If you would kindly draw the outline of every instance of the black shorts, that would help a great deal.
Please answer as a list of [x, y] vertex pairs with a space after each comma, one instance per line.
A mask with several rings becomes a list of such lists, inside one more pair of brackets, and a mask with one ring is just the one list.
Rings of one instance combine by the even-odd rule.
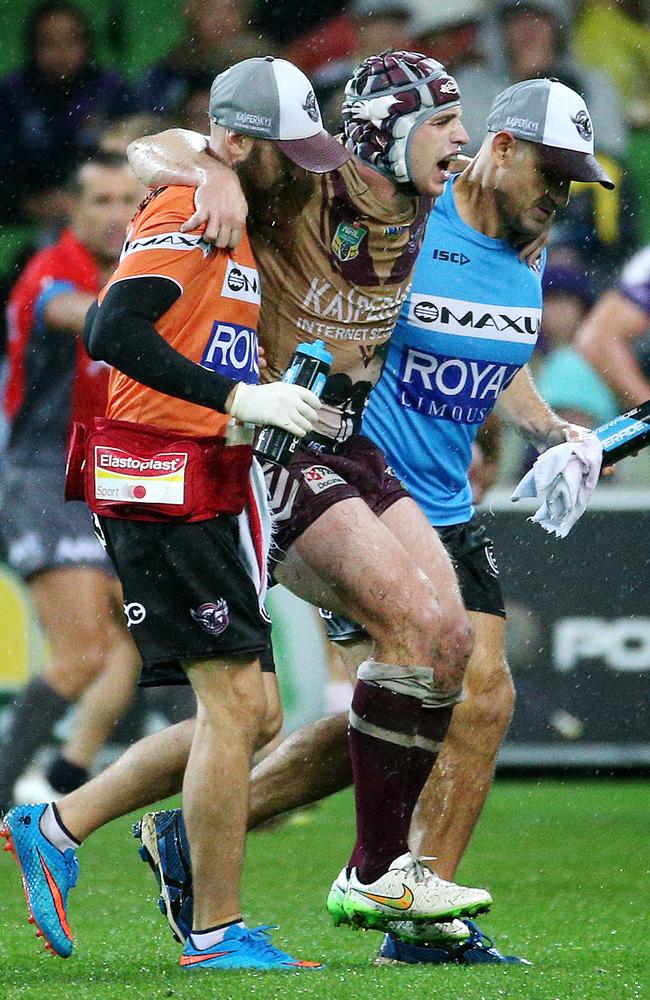
[[97, 519], [109, 555], [114, 563], [123, 586], [126, 622], [144, 662], [140, 682], [142, 686], [188, 683], [180, 661], [235, 656], [259, 656], [263, 661], [263, 669], [273, 669], [270, 653], [270, 620], [259, 604], [258, 595], [239, 545], [238, 519], [224, 515], [204, 522], [178, 523], [137, 522], [101, 517]]
[[271, 564], [280, 562], [293, 542], [328, 509], [340, 501], [354, 497], [362, 498], [375, 515], [380, 516], [399, 499], [408, 496], [406, 489], [390, 468], [382, 451], [368, 438], [362, 435], [354, 435], [342, 444], [337, 452], [315, 452], [307, 447], [299, 447], [294, 458], [287, 468], [259, 458], [265, 477], [274, 524], [274, 534], [271, 552]]
[[[470, 521], [462, 524], [436, 527], [437, 531], [454, 565], [466, 610], [483, 613], [505, 618], [506, 614], [499, 578], [499, 572], [494, 553], [493, 544], [479, 518], [475, 515]], [[362, 627], [343, 617], [321, 608], [320, 614], [325, 621], [328, 638], [334, 642], [360, 638], [367, 633]]]

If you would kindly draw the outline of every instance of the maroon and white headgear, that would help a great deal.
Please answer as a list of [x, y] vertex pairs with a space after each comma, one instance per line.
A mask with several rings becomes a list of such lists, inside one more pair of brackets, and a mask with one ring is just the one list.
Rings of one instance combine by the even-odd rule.
[[458, 85], [441, 63], [421, 53], [391, 50], [370, 57], [360, 64], [347, 84], [342, 108], [346, 149], [398, 183], [410, 182], [409, 161], [409, 144], [415, 128], [444, 108], [457, 106], [461, 103]]

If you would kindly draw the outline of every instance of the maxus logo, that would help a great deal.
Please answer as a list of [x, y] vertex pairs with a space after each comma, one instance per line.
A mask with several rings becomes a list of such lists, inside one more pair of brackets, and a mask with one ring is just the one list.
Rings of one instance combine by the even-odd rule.
[[440, 311], [434, 303], [429, 301], [421, 301], [413, 309], [414, 316], [423, 323], [430, 324], [435, 323], [438, 319], [440, 315]]
[[585, 661], [601, 661], [610, 669], [620, 672], [650, 672], [650, 617], [623, 618], [611, 620], [594, 617], [563, 618], [555, 623], [553, 634], [553, 658], [556, 669], [561, 672], [569, 672]]
[[408, 347], [403, 350], [396, 392], [400, 404], [428, 416], [469, 424], [482, 423], [493, 407], [500, 391], [508, 385], [519, 366], [510, 364], [499, 364], [483, 361], [442, 356]]
[[199, 249], [205, 257], [212, 252], [212, 246], [204, 242], [201, 235], [189, 235], [179, 232], [169, 232], [146, 237], [141, 237], [134, 240], [127, 240], [123, 247], [120, 260], [133, 253], [148, 251], [168, 250], [185, 252]]
[[222, 296], [248, 302], [259, 305], [261, 300], [259, 275], [255, 269], [236, 263], [229, 259], [221, 291]]
[[439, 332], [454, 335], [469, 336], [515, 343], [523, 343], [532, 347], [536, 342], [541, 322], [541, 308], [534, 308], [498, 306], [413, 293], [408, 300], [409, 319], [415, 327], [426, 328], [434, 324]]
[[223, 375], [253, 384], [259, 382], [258, 344], [256, 331], [239, 325], [214, 321], [211, 335], [201, 360], [202, 366]]

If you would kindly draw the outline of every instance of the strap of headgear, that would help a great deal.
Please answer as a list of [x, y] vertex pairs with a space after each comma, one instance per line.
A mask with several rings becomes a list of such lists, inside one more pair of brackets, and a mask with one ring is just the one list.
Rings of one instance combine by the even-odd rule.
[[408, 164], [408, 141], [414, 128], [443, 108], [461, 104], [458, 84], [441, 63], [420, 53], [403, 51], [389, 51], [369, 58], [359, 65], [344, 89], [346, 96], [342, 107], [346, 149], [398, 183], [408, 183], [410, 179]]

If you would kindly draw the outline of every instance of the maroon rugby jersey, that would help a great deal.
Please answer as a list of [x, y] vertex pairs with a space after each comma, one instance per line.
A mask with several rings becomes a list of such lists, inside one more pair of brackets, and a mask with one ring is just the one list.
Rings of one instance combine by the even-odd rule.
[[[332, 373], [347, 373], [353, 383], [375, 383], [380, 375], [381, 359], [376, 350], [389, 339], [411, 283], [412, 272], [431, 207], [431, 199], [401, 194], [397, 210], [384, 204], [372, 194], [352, 159], [338, 170], [319, 176], [310, 175], [279, 193], [272, 204], [269, 219], [251, 219], [250, 236], [262, 281], [260, 340], [265, 349], [268, 367], [261, 375], [266, 381], [280, 378], [298, 343], [322, 338], [333, 357]], [[338, 434], [336, 426], [341, 418], [333, 408], [325, 406], [316, 429]]]

